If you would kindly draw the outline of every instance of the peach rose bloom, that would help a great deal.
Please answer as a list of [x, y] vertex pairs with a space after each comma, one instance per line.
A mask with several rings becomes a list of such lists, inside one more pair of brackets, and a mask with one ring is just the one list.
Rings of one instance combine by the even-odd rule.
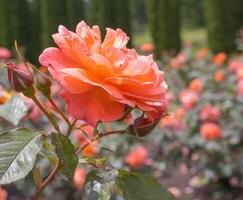
[[7, 191], [0, 187], [0, 200], [7, 200], [8, 193], [7, 192]]
[[[80, 143], [81, 146], [86, 144], [86, 143], [90, 142], [93, 136], [93, 127], [92, 127], [88, 125], [85, 125], [80, 128], [82, 129], [75, 132], [75, 136], [76, 140]], [[84, 147], [83, 151], [80, 153], [85, 156], [95, 157], [99, 151], [98, 144], [100, 143], [97, 141], [95, 141], [91, 143], [85, 148]]]
[[126, 157], [125, 162], [131, 167], [135, 169], [141, 168], [142, 166], [146, 165], [146, 164], [149, 159], [149, 154], [148, 150], [144, 147], [140, 146], [142, 147], [138, 147], [129, 152], [127, 156]]
[[145, 44], [141, 44], [140, 49], [141, 51], [146, 52], [152, 52], [154, 49], [154, 45], [151, 43], [143, 43]]
[[201, 121], [215, 121], [219, 120], [219, 119], [221, 115], [220, 109], [217, 107], [210, 105], [212, 104], [208, 104], [204, 106], [200, 109], [199, 117]]
[[209, 122], [202, 124], [202, 126], [200, 128], [200, 132], [202, 136], [204, 139], [209, 141], [210, 140], [216, 140], [220, 138], [221, 138], [222, 132], [221, 134], [221, 129], [219, 125], [215, 123]]
[[195, 92], [191, 90], [185, 89], [187, 90], [182, 90], [179, 95], [179, 98], [182, 104], [183, 108], [187, 110], [191, 110], [196, 104], [198, 100], [198, 94]]
[[80, 191], [83, 187], [85, 182], [86, 175], [86, 172], [84, 168], [79, 167], [75, 170], [74, 177], [74, 181], [76, 188], [80, 189]]
[[203, 88], [203, 84], [201, 80], [197, 78], [195, 79], [194, 79], [190, 82], [189, 87], [189, 89], [195, 92], [201, 92], [202, 88]]
[[228, 67], [230, 71], [234, 72], [237, 71], [238, 68], [242, 66], [243, 66], [243, 62], [239, 60], [231, 60]]
[[9, 59], [12, 55], [10, 51], [11, 50], [6, 49], [8, 48], [0, 47], [0, 60], [3, 59]]
[[160, 127], [163, 128], [167, 127], [171, 127], [179, 131], [180, 130], [185, 130], [186, 128], [186, 123], [185, 125], [184, 120], [185, 112], [186, 112], [184, 108], [179, 108], [174, 112], [161, 119], [160, 123]]
[[129, 39], [125, 33], [120, 29], [115, 30], [108, 28], [104, 39], [102, 42], [100, 31], [98, 26], [89, 27], [83, 20], [77, 25], [76, 32], [70, 31], [63, 26], [59, 26], [59, 33], [53, 34], [53, 38], [58, 48], [53, 47], [45, 49], [39, 58], [40, 63], [48, 68], [54, 79], [62, 85], [62, 98], [67, 102], [67, 111], [73, 118], [83, 120], [93, 126], [99, 121], [108, 122], [118, 120], [123, 116], [125, 107], [127, 106], [139, 108], [145, 112], [151, 121], [163, 116], [166, 106], [165, 94], [167, 86], [164, 80], [163, 72], [159, 70], [157, 65], [154, 61], [152, 55], [146, 56], [141, 56], [133, 49], [127, 49], [126, 45]]
[[217, 70], [214, 76], [215, 81], [218, 82], [223, 82], [225, 79], [225, 71], [222, 69], [218, 70]]
[[213, 63], [216, 65], [220, 65], [224, 63], [226, 59], [226, 54], [222, 52], [221, 52], [217, 54], [213, 57]]
[[81, 153], [83, 156], [92, 157], [96, 157], [96, 156], [99, 152], [98, 143], [99, 145], [98, 141], [94, 141], [85, 148], [83, 150]]
[[7, 92], [0, 84], [0, 105], [3, 104], [11, 98], [13, 94], [11, 93], [13, 92]]
[[197, 59], [202, 59], [206, 57], [207, 57], [208, 53], [209, 53], [209, 49], [207, 48], [203, 48], [201, 49], [200, 49], [197, 55]]

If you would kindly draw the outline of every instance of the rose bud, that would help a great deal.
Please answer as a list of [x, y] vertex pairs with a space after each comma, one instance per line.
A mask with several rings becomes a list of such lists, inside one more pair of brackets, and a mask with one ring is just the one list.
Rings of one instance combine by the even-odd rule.
[[51, 81], [47, 75], [40, 73], [39, 72], [36, 76], [36, 87], [44, 96], [49, 97], [50, 97], [51, 93], [51, 85], [52, 85]]
[[134, 124], [130, 125], [128, 128], [128, 132], [132, 134], [134, 134], [138, 136], [143, 137], [149, 134], [156, 126], [160, 120], [161, 119], [159, 119], [152, 121], [147, 118], [141, 117], [139, 118], [137, 118], [134, 122]]
[[10, 63], [8, 65], [7, 63], [8, 69], [8, 79], [11, 86], [16, 92], [23, 92], [30, 88], [33, 85], [34, 81], [31, 73], [24, 67], [26, 66], [20, 65], [18, 66]]

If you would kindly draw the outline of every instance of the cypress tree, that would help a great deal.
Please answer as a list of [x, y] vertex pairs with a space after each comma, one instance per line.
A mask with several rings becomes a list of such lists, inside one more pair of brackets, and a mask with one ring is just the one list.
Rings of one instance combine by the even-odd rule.
[[3, 46], [11, 49], [12, 45], [10, 42], [12, 33], [11, 28], [9, 21], [9, 20], [11, 16], [9, 16], [10, 10], [10, 4], [8, 0], [0, 0], [0, 46]]
[[227, 53], [232, 52], [235, 48], [235, 40], [237, 28], [239, 27], [238, 22], [236, 15], [237, 6], [239, 6], [237, 3], [238, 0], [223, 0], [225, 1], [217, 0], [204, 0], [205, 17], [206, 21], [207, 30], [208, 44], [212, 51], [216, 53], [222, 51]]
[[116, 6], [117, 0], [91, 0], [91, 6], [90, 10], [91, 16], [91, 24], [99, 25], [102, 34], [104, 37], [105, 32], [105, 28], [109, 27], [110, 28], [117, 28], [117, 18], [116, 16], [117, 8]]
[[177, 52], [179, 51], [181, 46], [180, 35], [180, 0], [147, 0], [148, 16], [149, 25], [151, 30], [152, 36], [155, 46], [155, 53], [157, 58], [160, 58], [161, 54], [161, 52], [166, 51]]
[[68, 23], [66, 4], [68, 2], [65, 0], [40, 0], [40, 13], [41, 21], [40, 25], [41, 33], [41, 45], [42, 49], [54, 44], [53, 43], [52, 34], [56, 33], [59, 25], [67, 25]]
[[102, 5], [101, 6], [102, 2], [101, 0], [91, 0], [90, 5], [90, 13], [89, 11], [90, 15], [89, 17], [90, 24], [95, 25], [99, 25], [100, 27], [101, 23], [102, 15], [101, 9]]
[[122, 30], [126, 32], [129, 37], [130, 37], [129, 44], [131, 47], [131, 40], [132, 34], [131, 25], [132, 21], [131, 16], [131, 12], [130, 8], [131, 8], [130, 4], [130, 0], [116, 0], [116, 19], [117, 27], [121, 28]]
[[21, 0], [23, 1], [15, 0], [1, 0], [0, 5], [1, 12], [0, 23], [0, 37], [1, 45], [3, 45], [9, 48], [13, 48], [14, 40], [17, 40], [20, 46], [22, 46], [28, 55], [29, 53], [28, 48], [31, 44], [31, 31], [30, 12], [28, 2], [27, 0]]
[[68, 19], [67, 24], [68, 22], [68, 27], [74, 30], [77, 24], [78, 23], [85, 18], [84, 11], [84, 5], [83, 0], [66, 0], [67, 8], [67, 15]]
[[130, 4], [130, 0], [91, 0], [90, 9], [90, 20], [91, 24], [95, 25], [99, 25], [102, 33], [104, 36], [105, 32], [105, 28], [109, 27], [110, 28], [117, 29], [115, 28], [120, 28], [128, 34], [130, 38], [132, 33], [131, 28], [131, 15]]

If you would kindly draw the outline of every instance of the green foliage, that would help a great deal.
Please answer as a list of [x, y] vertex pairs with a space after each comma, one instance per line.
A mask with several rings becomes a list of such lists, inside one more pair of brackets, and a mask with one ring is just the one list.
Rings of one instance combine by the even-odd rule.
[[115, 180], [118, 175], [118, 171], [114, 169], [110, 171], [109, 172], [100, 170], [93, 171], [88, 174], [86, 178], [83, 197], [84, 199], [95, 200], [108, 200], [111, 198], [113, 187], [114, 189]]
[[130, 38], [129, 45], [131, 46], [132, 29], [131, 24], [132, 19], [131, 14], [131, 5], [130, 0], [117, 0], [116, 3], [116, 9], [117, 27], [121, 28], [122, 30], [126, 32], [126, 33]]
[[20, 1], [18, 0], [10, 0], [12, 1], [5, 0], [1, 0], [0, 3], [0, 45], [2, 45], [9, 48], [13, 48], [14, 40], [17, 40], [22, 46], [26, 52], [27, 56], [30, 53], [28, 47], [31, 46], [31, 33], [30, 12], [27, 0]]
[[113, 194], [114, 191], [123, 196], [127, 200], [174, 200], [174, 197], [165, 189], [159, 183], [154, 177], [150, 176], [145, 176], [141, 174], [122, 170], [118, 171], [114, 169], [108, 171], [97, 170], [91, 172], [87, 175], [84, 190], [84, 199], [95, 200], [109, 200]]
[[71, 179], [72, 181], [74, 174], [74, 172], [78, 163], [78, 157], [75, 153], [75, 151], [74, 147], [71, 142], [70, 139], [65, 136], [61, 134], [54, 133], [51, 135], [51, 139], [53, 144], [56, 148], [56, 152], [61, 161], [62, 164], [64, 168], [63, 168], [65, 175]]
[[84, 11], [84, 5], [83, 0], [66, 0], [67, 18], [68, 16], [67, 25], [70, 29], [75, 30], [76, 26], [79, 22], [85, 18]]
[[35, 132], [25, 128], [21, 128], [11, 131], [6, 131], [0, 134], [0, 149], [1, 147], [0, 156], [0, 185], [10, 183], [18, 180], [25, 177], [33, 168], [36, 156], [41, 148], [41, 136], [40, 132]]
[[223, 51], [224, 52], [232, 52], [235, 48], [235, 41], [237, 29], [238, 29], [241, 23], [242, 26], [242, 19], [240, 19], [241, 14], [239, 14], [243, 12], [238, 9], [242, 9], [241, 3], [237, 0], [223, 0], [225, 1], [217, 0], [204, 0], [205, 16], [207, 28], [208, 42], [209, 46], [212, 50], [215, 53]]
[[59, 25], [64, 25], [71, 29], [75, 29], [76, 24], [84, 18], [83, 1], [81, 0], [39, 0], [40, 5], [41, 27], [41, 44], [42, 48], [45, 48], [53, 44], [52, 34], [56, 33]]
[[41, 46], [43, 49], [53, 44], [52, 34], [56, 33], [59, 25], [62, 24], [66, 24], [67, 22], [67, 18], [65, 10], [66, 6], [66, 0], [40, 0], [40, 15], [41, 19], [40, 23], [41, 29]]
[[103, 36], [105, 33], [105, 28], [108, 27], [116, 29], [116, 28], [120, 28], [123, 30], [131, 37], [131, 19], [130, 0], [115, 0], [117, 1], [111, 0], [93, 0], [91, 1], [90, 10], [90, 18], [91, 24], [95, 25], [99, 25], [101, 29]]
[[153, 39], [155, 46], [155, 53], [158, 58], [160, 58], [161, 52], [166, 51], [170, 51], [177, 52], [179, 51], [181, 46], [180, 42], [180, 0], [147, 0], [148, 19]]
[[151, 176], [146, 176], [136, 173], [129, 172], [125, 171], [120, 171], [118, 180], [117, 181], [123, 192], [123, 195], [126, 200], [173, 200], [175, 199], [167, 190], [163, 188], [155, 178]]
[[4, 118], [6, 120], [16, 126], [22, 118], [23, 117], [27, 114], [27, 110], [28, 110], [26, 105], [22, 99], [18, 96], [13, 96], [9, 101], [2, 105], [0, 105], [0, 117]]

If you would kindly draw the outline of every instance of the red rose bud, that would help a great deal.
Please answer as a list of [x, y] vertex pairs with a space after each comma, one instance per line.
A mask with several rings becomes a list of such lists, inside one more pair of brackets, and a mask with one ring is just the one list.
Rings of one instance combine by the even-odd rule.
[[134, 124], [130, 125], [128, 128], [128, 132], [132, 134], [134, 134], [141, 137], [148, 135], [156, 126], [160, 120], [161, 119], [159, 119], [152, 121], [147, 118], [141, 117], [139, 118], [137, 118], [134, 122]]
[[50, 89], [52, 84], [50, 79], [44, 74], [40, 73], [38, 73], [36, 77], [36, 87], [44, 96], [49, 97], [50, 97], [51, 93], [51, 89]]
[[8, 68], [8, 79], [11, 86], [15, 91], [19, 92], [23, 92], [27, 89], [31, 87], [33, 85], [34, 81], [30, 72], [22, 65], [18, 66], [10, 63], [11, 64], [7, 64]]

